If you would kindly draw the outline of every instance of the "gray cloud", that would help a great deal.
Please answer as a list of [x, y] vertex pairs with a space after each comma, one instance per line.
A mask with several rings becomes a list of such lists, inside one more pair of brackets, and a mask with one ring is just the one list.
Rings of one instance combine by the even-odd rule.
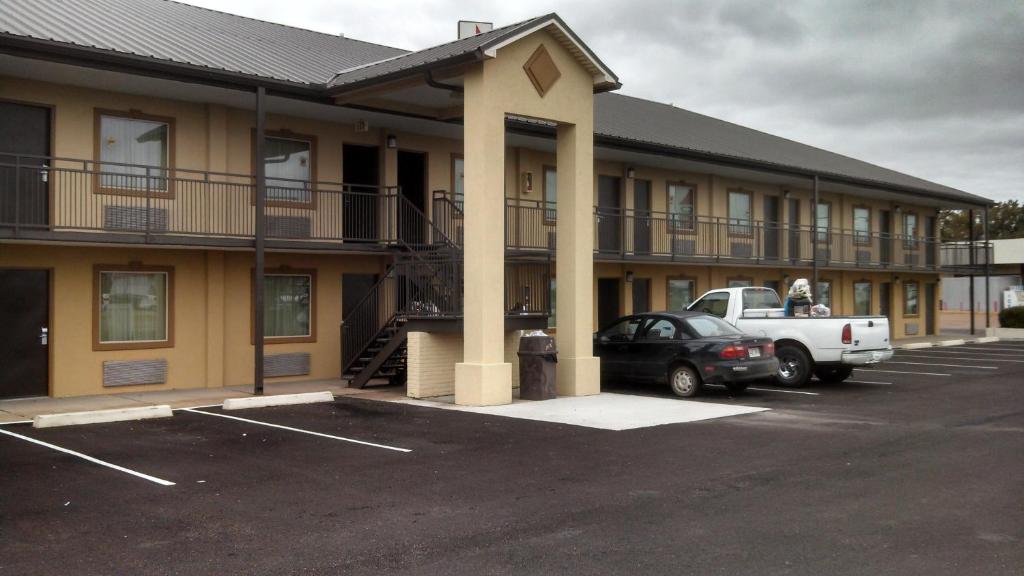
[[283, 5], [275, 0], [185, 0], [203, 6], [404, 48], [422, 48], [453, 39], [458, 18], [490, 20], [500, 25], [556, 10], [623, 80], [625, 93], [663, 101], [848, 155], [996, 199], [1024, 196], [1024, 13], [1024, 3], [1013, 0], [920, 0], [841, 2], [798, 0], [782, 3], [733, 0], [634, 0], [627, 2], [592, 0], [523, 0], [513, 3], [447, 0], [368, 3], [311, 0]]

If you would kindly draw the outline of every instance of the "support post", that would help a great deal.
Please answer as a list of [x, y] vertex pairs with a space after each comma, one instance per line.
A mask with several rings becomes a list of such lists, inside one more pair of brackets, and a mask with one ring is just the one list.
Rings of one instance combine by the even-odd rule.
[[265, 206], [266, 188], [264, 159], [265, 129], [265, 87], [259, 86], [256, 92], [256, 115], [254, 172], [255, 176], [255, 249], [254, 282], [254, 366], [254, 395], [262, 395], [264, 391], [264, 287], [265, 251]]
[[986, 329], [991, 328], [991, 313], [990, 290], [990, 253], [989, 249], [990, 245], [989, 236], [989, 213], [988, 206], [985, 206], [983, 213], [983, 239], [984, 261], [985, 287], [985, 325]]
[[817, 175], [813, 175], [813, 182], [812, 193], [813, 197], [811, 213], [812, 227], [812, 293], [816, 300], [818, 296], [817, 292], [818, 288], [818, 247], [819, 242], [818, 225], [819, 185], [819, 179]]
[[970, 315], [970, 334], [975, 336], [975, 312], [976, 314], [975, 303], [974, 266], [976, 265], [975, 240], [975, 228], [974, 209], [968, 210], [968, 246], [969, 252], [968, 256], [969, 264], [969, 295], [970, 303], [969, 307]]

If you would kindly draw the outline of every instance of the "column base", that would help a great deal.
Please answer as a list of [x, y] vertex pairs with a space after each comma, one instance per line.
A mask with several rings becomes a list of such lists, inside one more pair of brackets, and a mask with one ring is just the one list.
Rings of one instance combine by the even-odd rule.
[[591, 357], [565, 358], [559, 357], [557, 367], [557, 392], [559, 396], [580, 396], [595, 395], [601, 393], [600, 370], [600, 358], [589, 356]]
[[455, 368], [455, 403], [459, 405], [478, 406], [484, 406], [510, 404], [512, 400], [512, 365], [508, 363], [485, 364], [473, 363], [456, 363]]

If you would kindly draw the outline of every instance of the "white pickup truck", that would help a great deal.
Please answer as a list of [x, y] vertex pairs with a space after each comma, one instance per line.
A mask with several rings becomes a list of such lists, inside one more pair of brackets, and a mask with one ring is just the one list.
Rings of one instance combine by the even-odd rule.
[[813, 375], [826, 382], [840, 382], [849, 377], [854, 367], [886, 361], [892, 357], [888, 319], [882, 316], [785, 317], [779, 296], [773, 289], [762, 287], [739, 287], [708, 291], [689, 306], [689, 310], [704, 312], [720, 317], [747, 334], [772, 338], [775, 343], [775, 354], [779, 361], [779, 370], [775, 379], [783, 386], [798, 387], [805, 385]]

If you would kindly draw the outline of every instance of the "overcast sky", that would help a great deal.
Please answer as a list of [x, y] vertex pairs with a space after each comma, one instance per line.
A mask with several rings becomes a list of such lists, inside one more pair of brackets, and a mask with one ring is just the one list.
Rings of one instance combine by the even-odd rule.
[[483, 2], [467, 0], [380, 1], [314, 0], [186, 0], [205, 7], [407, 49], [420, 49], [455, 39], [458, 19], [493, 21], [498, 27], [555, 10], [621, 79], [623, 93], [664, 102], [838, 152], [993, 199], [1024, 199], [1024, 0], [943, 1], [939, 0], [777, 2], [710, 0], [518, 0], [514, 2]]

